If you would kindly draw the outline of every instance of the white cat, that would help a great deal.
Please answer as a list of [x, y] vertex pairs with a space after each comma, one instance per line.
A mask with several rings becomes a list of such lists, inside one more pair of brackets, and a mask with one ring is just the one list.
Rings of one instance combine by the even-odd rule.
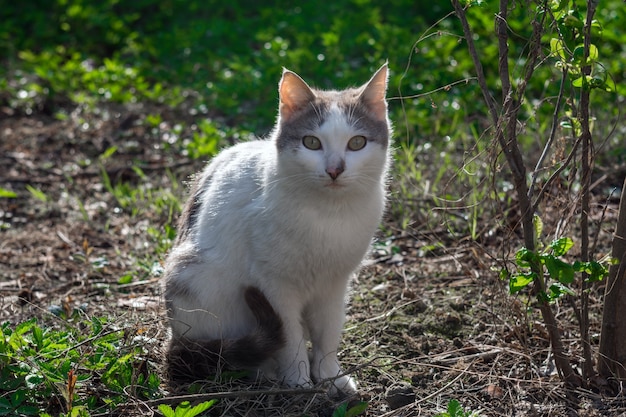
[[198, 177], [179, 222], [179, 235], [165, 265], [165, 297], [172, 337], [168, 358], [170, 371], [178, 376], [209, 377], [210, 367], [223, 364], [253, 368], [290, 386], [309, 386], [314, 382], [330, 382], [331, 393], [355, 393], [356, 382], [339, 368], [337, 351], [345, 318], [345, 306], [349, 281], [366, 255], [384, 210], [387, 171], [389, 166], [391, 129], [385, 99], [388, 69], [385, 63], [364, 86], [338, 91], [324, 91], [310, 88], [296, 73], [284, 70], [279, 86], [280, 106], [276, 125], [269, 139], [241, 143], [223, 151], [213, 159]]

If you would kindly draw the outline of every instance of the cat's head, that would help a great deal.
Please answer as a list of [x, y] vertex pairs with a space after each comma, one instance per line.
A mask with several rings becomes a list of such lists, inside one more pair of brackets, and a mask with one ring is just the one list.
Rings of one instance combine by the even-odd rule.
[[388, 151], [391, 133], [385, 97], [387, 87], [388, 69], [386, 63], [361, 87], [335, 91], [325, 91], [312, 88], [294, 72], [285, 69], [279, 85], [280, 104], [278, 121], [274, 135], [278, 151], [279, 169], [283, 175], [288, 175], [304, 185], [317, 186], [330, 189], [357, 187], [363, 189], [380, 183], [386, 171], [389, 157]]

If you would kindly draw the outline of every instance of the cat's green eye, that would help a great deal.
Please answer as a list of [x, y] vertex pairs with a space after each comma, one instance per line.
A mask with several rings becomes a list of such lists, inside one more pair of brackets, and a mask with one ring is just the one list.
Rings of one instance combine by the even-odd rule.
[[367, 141], [365, 137], [358, 135], [360, 136], [355, 136], [350, 139], [347, 146], [349, 150], [356, 151], [357, 151], [364, 148], [366, 144]]
[[317, 137], [313, 136], [304, 136], [302, 140], [303, 145], [307, 148], [311, 150], [318, 150], [322, 148], [321, 142], [320, 141]]

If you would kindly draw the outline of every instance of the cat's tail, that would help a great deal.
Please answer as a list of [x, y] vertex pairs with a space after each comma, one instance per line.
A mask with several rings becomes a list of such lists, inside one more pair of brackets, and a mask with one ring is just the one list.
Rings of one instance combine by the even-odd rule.
[[239, 339], [213, 340], [192, 340], [184, 338], [172, 338], [167, 355], [167, 361], [169, 377], [174, 382], [195, 381], [216, 375], [224, 369], [248, 369], [257, 367], [283, 347], [285, 343], [285, 338], [282, 320], [263, 293], [257, 287], [249, 286], [244, 290], [244, 296], [247, 304], [257, 320], [257, 327], [253, 332]]

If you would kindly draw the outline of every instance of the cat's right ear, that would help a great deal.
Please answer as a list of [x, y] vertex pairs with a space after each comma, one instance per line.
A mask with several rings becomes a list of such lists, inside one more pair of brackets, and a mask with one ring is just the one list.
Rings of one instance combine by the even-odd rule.
[[314, 93], [304, 80], [295, 73], [286, 69], [283, 69], [283, 74], [279, 84], [279, 96], [280, 98], [279, 113], [282, 120], [288, 120], [299, 110], [309, 105], [315, 98]]

